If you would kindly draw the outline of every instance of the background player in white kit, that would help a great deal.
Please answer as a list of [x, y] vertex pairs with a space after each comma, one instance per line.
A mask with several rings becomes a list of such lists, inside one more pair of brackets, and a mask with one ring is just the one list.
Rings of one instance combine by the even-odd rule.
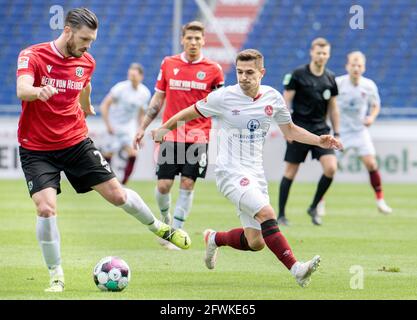
[[358, 154], [369, 173], [370, 178], [370, 182], [375, 192], [377, 201], [377, 207], [380, 212], [387, 214], [393, 211], [385, 202], [382, 187], [380, 175], [375, 157], [376, 152], [367, 127], [373, 124], [380, 111], [380, 99], [376, 85], [372, 80], [361, 76], [365, 71], [366, 57], [361, 51], [355, 51], [348, 54], [346, 68], [348, 74], [336, 78], [339, 94], [337, 97], [337, 103], [340, 109], [340, 138], [345, 150], [352, 148], [356, 149]]
[[316, 256], [306, 263], [297, 262], [286, 239], [279, 230], [274, 210], [270, 204], [262, 158], [264, 141], [272, 121], [276, 121], [287, 138], [327, 148], [341, 148], [340, 143], [330, 135], [317, 136], [293, 124], [289, 112], [281, 95], [274, 88], [259, 85], [265, 72], [262, 54], [253, 48], [238, 53], [236, 60], [238, 84], [212, 92], [204, 99], [171, 117], [162, 127], [152, 132], [155, 142], [161, 142], [168, 131], [177, 127], [178, 121], [188, 121], [200, 117], [216, 117], [219, 122], [218, 142], [219, 148], [215, 169], [217, 187], [228, 199], [236, 205], [243, 228], [234, 229], [227, 232], [216, 232], [208, 229], [204, 233], [206, 245], [206, 266], [212, 270], [215, 265], [218, 246], [230, 246], [236, 249], [258, 251], [266, 245], [290, 271], [300, 285], [304, 287], [309, 283], [311, 274], [319, 265], [320, 257]]
[[103, 101], [100, 107], [103, 119], [107, 128], [108, 136], [106, 139], [106, 143], [102, 145], [103, 155], [109, 164], [111, 162], [112, 156], [122, 149], [126, 152], [127, 156], [123, 179], [121, 180], [122, 184], [126, 184], [133, 170], [137, 155], [137, 151], [132, 147], [131, 142], [137, 129], [143, 120], [146, 108], [151, 97], [149, 89], [142, 83], [144, 76], [144, 71], [142, 66], [138, 63], [132, 63], [128, 70], [128, 80], [122, 81], [114, 85]]

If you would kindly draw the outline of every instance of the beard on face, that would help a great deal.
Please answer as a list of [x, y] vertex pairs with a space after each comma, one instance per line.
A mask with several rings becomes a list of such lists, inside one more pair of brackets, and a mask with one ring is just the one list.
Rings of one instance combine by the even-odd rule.
[[77, 50], [76, 45], [74, 39], [74, 34], [69, 41], [67, 43], [66, 48], [69, 55], [73, 57], [80, 58], [83, 54], [84, 52]]

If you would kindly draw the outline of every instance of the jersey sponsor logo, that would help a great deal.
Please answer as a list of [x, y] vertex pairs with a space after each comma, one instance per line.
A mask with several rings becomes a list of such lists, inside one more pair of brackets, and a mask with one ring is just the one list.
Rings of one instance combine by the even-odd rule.
[[174, 75], [177, 75], [179, 71], [179, 69], [177, 68], [175, 68], [173, 69]]
[[169, 79], [169, 85], [171, 90], [181, 90], [190, 91], [191, 89], [202, 90], [206, 90], [207, 88], [207, 84], [202, 82], [183, 80]]
[[232, 115], [236, 116], [239, 115], [240, 115], [240, 110], [235, 109], [233, 110], [232, 111]]
[[244, 187], [245, 186], [249, 185], [250, 184], [250, 180], [247, 178], [245, 177], [240, 180], [240, 185]]
[[196, 77], [200, 80], [204, 80], [206, 76], [206, 73], [203, 71], [199, 71], [196, 75]]
[[56, 88], [61, 89], [65, 89], [82, 90], [83, 88], [83, 82], [77, 82], [70, 80], [50, 78], [45, 76], [42, 76], [41, 83], [42, 86], [50, 85]]
[[26, 56], [20, 56], [18, 60], [18, 64], [17, 68], [18, 70], [23, 69], [27, 69], [29, 65], [29, 62], [30, 58]]
[[273, 107], [271, 105], [267, 105], [264, 110], [266, 115], [268, 116], [272, 116], [273, 112]]
[[292, 74], [289, 73], [285, 75], [283, 81], [283, 85], [287, 85], [289, 84], [292, 77]]
[[247, 124], [247, 128], [248, 128], [250, 132], [254, 132], [255, 130], [259, 129], [260, 125], [260, 122], [259, 121], [255, 119], [251, 119]]
[[326, 89], [323, 93], [323, 95], [322, 93], [324, 99], [327, 100], [329, 100], [331, 96], [331, 93], [329, 89]]
[[48, 73], [50, 73], [52, 69], [52, 66], [51, 65], [47, 65], [47, 69]]
[[75, 73], [77, 77], [82, 77], [84, 74], [84, 68], [80, 67], [77, 67]]

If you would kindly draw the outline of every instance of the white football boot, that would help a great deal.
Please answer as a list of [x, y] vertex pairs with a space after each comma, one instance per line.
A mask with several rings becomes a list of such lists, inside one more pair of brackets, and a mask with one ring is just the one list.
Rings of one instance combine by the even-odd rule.
[[384, 199], [378, 199], [377, 202], [377, 207], [379, 211], [380, 212], [384, 214], [388, 214], [392, 213], [393, 210], [387, 205]]
[[214, 230], [210, 229], [206, 229], [203, 233], [205, 243], [206, 247], [206, 253], [205, 258], [204, 260], [207, 268], [210, 269], [214, 269], [216, 263], [217, 257], [218, 247], [215, 242], [214, 238], [216, 233]]
[[63, 271], [61, 266], [58, 266], [54, 268], [49, 270], [50, 276], [50, 287], [44, 290], [46, 292], [55, 292], [53, 293], [59, 292], [63, 292], [65, 287], [64, 282], [64, 278]]
[[316, 255], [311, 260], [304, 263], [300, 262], [295, 263], [291, 268], [291, 272], [295, 278], [298, 284], [303, 288], [308, 286], [311, 280], [311, 276], [313, 272], [315, 272], [318, 268], [320, 264], [321, 259], [320, 256]]

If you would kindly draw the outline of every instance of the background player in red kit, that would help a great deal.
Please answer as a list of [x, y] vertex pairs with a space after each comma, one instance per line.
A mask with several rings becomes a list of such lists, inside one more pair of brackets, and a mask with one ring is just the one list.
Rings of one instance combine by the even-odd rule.
[[[183, 25], [181, 42], [185, 51], [180, 54], [166, 57], [162, 62], [155, 89], [156, 91], [152, 98], [143, 122], [134, 140], [135, 148], [143, 137], [146, 129], [159, 112], [166, 101], [163, 117], [163, 123], [180, 111], [186, 106], [191, 105], [204, 98], [212, 91], [224, 84], [223, 72], [218, 64], [203, 57], [201, 50], [204, 45], [204, 25], [196, 20]], [[169, 211], [171, 203], [170, 191], [176, 175], [181, 174], [180, 191], [173, 217], [172, 226], [176, 228], [182, 228], [192, 206], [194, 184], [197, 178], [205, 178], [208, 160], [207, 156], [209, 133], [211, 126], [211, 119], [196, 119], [179, 128], [167, 136], [165, 141], [160, 147], [156, 172], [158, 178], [157, 187], [155, 191], [156, 199], [164, 222], [168, 224], [172, 221]], [[175, 249], [171, 244], [165, 242], [168, 248]]]
[[85, 8], [78, 8], [69, 11], [66, 17], [64, 30], [57, 40], [34, 45], [22, 51], [19, 56], [17, 70], [17, 95], [22, 101], [22, 111], [19, 122], [18, 134], [20, 158], [30, 195], [36, 206], [38, 216], [36, 230], [43, 256], [50, 273], [50, 287], [45, 291], [52, 292], [61, 292], [64, 288], [64, 276], [61, 264], [60, 239], [56, 216], [56, 198], [60, 191], [60, 172], [64, 171], [69, 181], [78, 193], [84, 193], [93, 189], [102, 195], [109, 202], [121, 208], [144, 224], [157, 235], [171, 241], [180, 247], [187, 248], [190, 243], [188, 235], [181, 230], [176, 230], [156, 219], [148, 207], [136, 192], [121, 186], [109, 165], [87, 136], [86, 116], [95, 114], [90, 98], [91, 88], [90, 82], [95, 66], [95, 61], [91, 55], [86, 52], [97, 37], [98, 21], [94, 13]]

